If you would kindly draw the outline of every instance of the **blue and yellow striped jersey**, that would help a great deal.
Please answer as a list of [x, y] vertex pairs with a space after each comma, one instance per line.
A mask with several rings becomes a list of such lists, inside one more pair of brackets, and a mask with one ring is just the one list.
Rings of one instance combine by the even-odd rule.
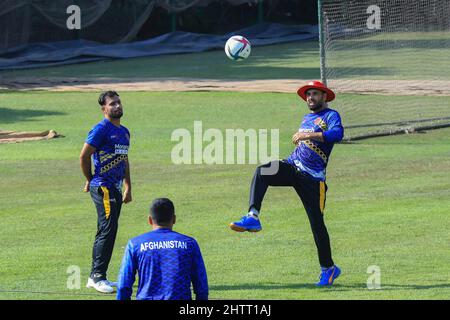
[[125, 176], [125, 161], [128, 156], [128, 151], [130, 143], [130, 134], [128, 129], [123, 126], [117, 127], [105, 118], [100, 122], [90, 131], [86, 140], [86, 143], [96, 148], [96, 150], [93, 156], [93, 160], [95, 171], [90, 185], [95, 187], [102, 186], [110, 187], [115, 186], [120, 189], [120, 187]]
[[324, 142], [312, 140], [301, 141], [297, 147], [287, 159], [287, 162], [295, 166], [300, 170], [308, 174], [318, 181], [325, 181], [326, 177], [326, 167], [332, 150], [335, 143], [341, 141], [343, 137], [344, 131], [339, 113], [333, 109], [327, 108], [318, 113], [310, 113], [305, 116], [299, 128], [299, 132], [323, 132]]

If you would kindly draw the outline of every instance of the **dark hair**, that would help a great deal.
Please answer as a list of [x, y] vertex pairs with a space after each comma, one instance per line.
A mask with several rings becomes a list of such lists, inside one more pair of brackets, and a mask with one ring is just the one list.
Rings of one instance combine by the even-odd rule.
[[166, 198], [158, 198], [154, 199], [150, 207], [150, 215], [156, 224], [161, 225], [165, 225], [171, 223], [175, 213], [174, 205], [173, 205], [172, 201]]
[[99, 97], [98, 102], [100, 106], [104, 106], [106, 102], [106, 97], [112, 98], [116, 96], [119, 97], [119, 94], [115, 91], [106, 91], [102, 93], [101, 93]]

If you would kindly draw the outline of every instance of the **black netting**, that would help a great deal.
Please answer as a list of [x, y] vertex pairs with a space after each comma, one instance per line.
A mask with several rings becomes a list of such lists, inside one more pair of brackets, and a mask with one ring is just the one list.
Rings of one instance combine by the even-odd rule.
[[[201, 33], [216, 34], [222, 34], [263, 22], [273, 22], [287, 24], [317, 24], [316, 0], [148, 0], [0, 0], [0, 51], [10, 48], [31, 43], [82, 39], [104, 43], [118, 43], [145, 39], [176, 30]], [[81, 11], [81, 30], [68, 30], [66, 23], [70, 15], [66, 11], [70, 5], [77, 5]]]
[[[323, 73], [329, 85], [339, 93], [359, 94], [347, 95], [338, 94], [334, 105], [341, 110], [344, 117], [351, 114], [352, 123], [347, 120], [349, 135], [371, 133], [378, 130], [385, 131], [395, 131], [423, 125], [439, 124], [448, 121], [450, 114], [449, 100], [444, 97], [450, 93], [450, 17], [450, 0], [419, 0], [415, 1], [403, 0], [345, 0], [339, 1], [323, 0], [324, 42], [325, 53], [324, 58]], [[360, 96], [360, 94], [380, 96]]]

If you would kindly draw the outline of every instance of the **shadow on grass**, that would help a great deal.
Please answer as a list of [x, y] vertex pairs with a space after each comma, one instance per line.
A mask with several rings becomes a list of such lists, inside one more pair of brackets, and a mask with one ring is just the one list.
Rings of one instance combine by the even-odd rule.
[[[428, 50], [432, 49], [439, 50], [445, 50], [450, 48], [450, 39], [435, 39], [403, 40], [398, 39], [394, 40], [385, 39], [381, 40], [377, 39], [357, 40], [350, 39], [341, 41], [332, 49], [337, 50], [349, 51], [358, 50], [403, 50], [420, 49]], [[419, 50], [416, 52], [424, 54]]]
[[[211, 285], [209, 290], [231, 290], [229, 291], [238, 290], [268, 290], [291, 289], [309, 289], [322, 290], [345, 291], [364, 290], [368, 290], [366, 283], [356, 284], [345, 284], [335, 283], [333, 286], [329, 287], [318, 288], [315, 284], [311, 283], [275, 284], [252, 284], [225, 285]], [[446, 283], [442, 284], [422, 285], [409, 284], [407, 285], [387, 284], [382, 284], [380, 291], [403, 290], [418, 290], [441, 289], [450, 289], [450, 283]], [[377, 290], [369, 290], [372, 291], [379, 291]]]
[[[105, 294], [97, 292], [93, 289], [85, 290], [71, 290], [69, 289], [65, 291], [51, 290], [22, 290], [7, 289], [3, 290], [0, 290], [0, 293], [7, 294], [13, 294], [17, 296], [21, 294], [26, 295], [45, 295], [52, 296], [54, 295], [64, 297], [78, 297], [76, 296], [84, 297], [82, 296], [89, 297], [111, 297], [115, 299], [116, 295], [116, 291], [112, 294], [105, 295]], [[135, 283], [133, 286], [133, 293], [137, 293], [138, 285]]]
[[[298, 283], [294, 284], [249, 284], [227, 285], [210, 285], [209, 288], [212, 291], [220, 291], [226, 290], [230, 291], [237, 290], [268, 290], [291, 289], [311, 289], [318, 290], [341, 291], [351, 291], [360, 290], [369, 291], [365, 283], [357, 284], [339, 284], [337, 283], [330, 287], [319, 288], [313, 284], [309, 283]], [[62, 297], [77, 297], [101, 297], [105, 295], [98, 293], [93, 290], [91, 292], [69, 291], [58, 291], [44, 290], [40, 291], [28, 290], [0, 290], [0, 293], [8, 294], [45, 295], [51, 296], [56, 295]], [[392, 284], [382, 285], [381, 289], [377, 290], [369, 290], [373, 292], [400, 290], [419, 290], [442, 289], [450, 289], [450, 283], [443, 283], [445, 284], [427, 285], [400, 285]], [[137, 286], [136, 283], [133, 287], [133, 292], [137, 292]], [[113, 295], [109, 295], [109, 297], [115, 298], [115, 294]]]
[[28, 121], [32, 121], [36, 118], [41, 117], [59, 115], [64, 115], [64, 112], [43, 110], [29, 109], [15, 109], [0, 107], [0, 124], [20, 122]]

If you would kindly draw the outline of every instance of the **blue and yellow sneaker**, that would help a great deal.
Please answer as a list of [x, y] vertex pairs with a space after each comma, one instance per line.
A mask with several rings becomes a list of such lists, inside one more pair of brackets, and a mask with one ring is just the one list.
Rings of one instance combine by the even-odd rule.
[[322, 269], [319, 282], [316, 283], [316, 286], [322, 287], [325, 286], [331, 286], [336, 278], [341, 274], [341, 270], [338, 266], [334, 266], [327, 269]]
[[250, 215], [246, 215], [242, 217], [240, 221], [230, 223], [229, 227], [233, 230], [239, 232], [243, 232], [247, 231], [252, 232], [257, 232], [263, 229], [262, 228], [262, 227], [259, 219]]

